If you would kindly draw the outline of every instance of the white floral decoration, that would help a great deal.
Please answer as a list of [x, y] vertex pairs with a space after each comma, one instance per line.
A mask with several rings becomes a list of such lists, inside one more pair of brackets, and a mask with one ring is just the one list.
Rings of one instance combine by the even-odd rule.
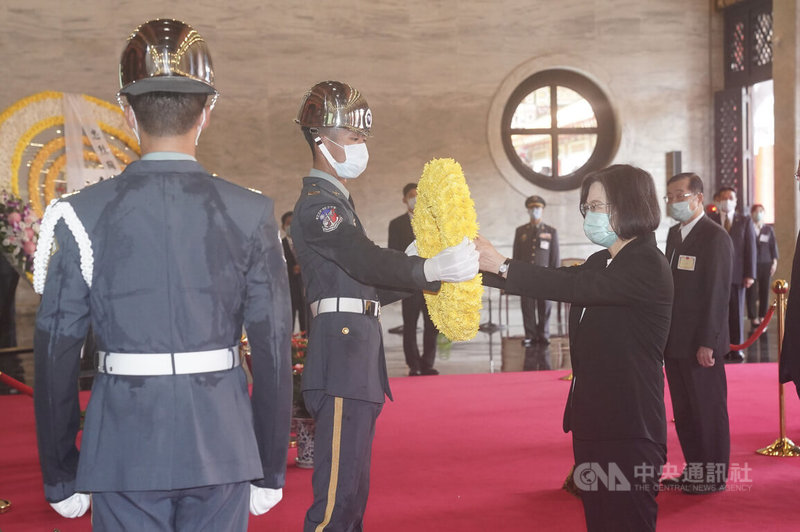
[[67, 226], [78, 244], [80, 256], [81, 273], [88, 287], [91, 288], [93, 271], [93, 252], [89, 236], [74, 210], [68, 202], [53, 200], [45, 211], [40, 227], [39, 238], [34, 258], [34, 271], [33, 288], [38, 295], [43, 293], [54, 235], [55, 226], [59, 220], [63, 218]]

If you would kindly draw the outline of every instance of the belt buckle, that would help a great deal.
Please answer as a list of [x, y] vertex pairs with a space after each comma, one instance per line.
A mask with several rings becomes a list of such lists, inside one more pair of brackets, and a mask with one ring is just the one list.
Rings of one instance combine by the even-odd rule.
[[379, 308], [377, 302], [370, 300], [364, 300], [364, 313], [371, 316], [375, 317], [379, 317]]

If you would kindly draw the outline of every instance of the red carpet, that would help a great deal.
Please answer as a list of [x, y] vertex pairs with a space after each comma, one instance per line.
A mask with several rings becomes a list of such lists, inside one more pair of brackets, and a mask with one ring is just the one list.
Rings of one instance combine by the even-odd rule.
[[[584, 530], [580, 501], [559, 489], [572, 462], [570, 436], [561, 432], [561, 414], [569, 383], [558, 379], [565, 372], [532, 372], [393, 379], [392, 384], [397, 401], [386, 405], [378, 423], [373, 460], [372, 488], [364, 527], [375, 532]], [[688, 530], [785, 531], [800, 529], [800, 504], [796, 503], [800, 479], [800, 458], [776, 458], [757, 455], [754, 450], [772, 443], [778, 437], [776, 364], [749, 364], [727, 367], [732, 438], [731, 464], [745, 476], [743, 481], [729, 483], [729, 492], [705, 496], [688, 496], [667, 491], [659, 496], [659, 531], [684, 531]], [[44, 501], [36, 456], [31, 398], [17, 396], [0, 397], [3, 427], [0, 439], [0, 498], [12, 500], [13, 509], [0, 516], [0, 531], [90, 531], [88, 516], [75, 521], [59, 518]], [[310, 471], [291, 466], [283, 500], [271, 513], [250, 520], [250, 530], [300, 531], [304, 512], [310, 501]], [[800, 403], [792, 385], [786, 387], [787, 435], [800, 442]], [[673, 426], [670, 430], [668, 461], [680, 469], [683, 463]]]

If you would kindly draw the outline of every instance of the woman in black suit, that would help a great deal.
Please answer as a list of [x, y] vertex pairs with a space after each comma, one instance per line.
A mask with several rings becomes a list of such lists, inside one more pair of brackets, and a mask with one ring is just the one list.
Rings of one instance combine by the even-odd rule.
[[652, 176], [642, 169], [626, 165], [616, 165], [588, 175], [582, 185], [580, 210], [584, 218], [584, 232], [591, 241], [606, 248], [590, 256], [583, 265], [553, 270], [504, 258], [481, 236], [476, 242], [481, 255], [481, 269], [498, 276], [485, 276], [487, 284], [501, 286], [509, 293], [570, 303], [570, 348], [574, 375], [564, 415], [564, 432], [572, 431], [575, 462], [574, 479], [581, 493], [588, 530], [640, 531], [656, 529], [658, 480], [666, 458], [666, 425], [664, 395], [663, 353], [670, 327], [673, 287], [669, 265], [656, 244], [654, 232], [662, 218]]

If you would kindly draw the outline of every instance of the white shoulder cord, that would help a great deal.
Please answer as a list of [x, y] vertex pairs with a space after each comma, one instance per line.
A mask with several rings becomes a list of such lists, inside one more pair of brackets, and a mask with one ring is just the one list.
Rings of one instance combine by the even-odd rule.
[[47, 208], [41, 221], [38, 242], [34, 257], [33, 288], [38, 295], [43, 293], [54, 236], [55, 226], [62, 217], [73, 235], [79, 247], [81, 271], [83, 279], [91, 289], [93, 269], [93, 253], [89, 236], [72, 207], [68, 202], [53, 200]]

